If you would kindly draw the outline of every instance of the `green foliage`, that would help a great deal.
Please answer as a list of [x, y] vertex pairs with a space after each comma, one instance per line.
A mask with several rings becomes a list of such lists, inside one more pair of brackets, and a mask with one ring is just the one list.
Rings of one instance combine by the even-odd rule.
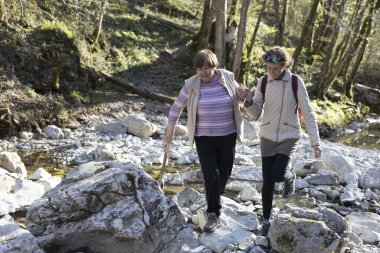
[[26, 93], [29, 97], [33, 98], [37, 96], [37, 94], [33, 88], [27, 87], [26, 89]]
[[359, 106], [359, 107], [355, 104], [347, 100], [339, 102], [334, 102], [327, 100], [312, 100], [311, 105], [315, 114], [318, 124], [321, 125], [323, 124], [332, 127], [343, 125], [356, 120], [360, 120], [364, 115], [368, 114], [369, 108], [365, 106]]

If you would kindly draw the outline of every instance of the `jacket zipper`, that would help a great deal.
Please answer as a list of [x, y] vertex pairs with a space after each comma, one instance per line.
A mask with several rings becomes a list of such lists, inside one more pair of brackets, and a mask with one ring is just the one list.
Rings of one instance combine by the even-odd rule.
[[278, 138], [280, 125], [282, 112], [284, 97], [284, 95], [285, 85], [283, 81], [283, 87], [282, 100], [280, 114], [278, 125], [277, 135], [276, 140], [276, 142], [278, 142]]

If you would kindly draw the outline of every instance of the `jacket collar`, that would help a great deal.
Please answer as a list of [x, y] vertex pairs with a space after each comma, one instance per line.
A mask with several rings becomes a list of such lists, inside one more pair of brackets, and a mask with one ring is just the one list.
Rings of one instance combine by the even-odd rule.
[[[285, 81], [289, 81], [291, 79], [292, 73], [287, 69], [285, 69], [285, 74], [282, 80]], [[268, 82], [273, 81], [281, 81], [279, 80], [274, 80], [269, 74], [268, 77]]]

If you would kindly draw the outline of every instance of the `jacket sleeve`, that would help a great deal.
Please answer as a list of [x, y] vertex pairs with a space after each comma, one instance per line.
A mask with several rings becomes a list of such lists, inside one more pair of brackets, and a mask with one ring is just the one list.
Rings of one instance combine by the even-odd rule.
[[317, 122], [313, 112], [307, 90], [302, 79], [298, 77], [298, 89], [297, 94], [299, 106], [301, 109], [303, 119], [305, 123], [306, 129], [309, 136], [310, 140], [312, 146], [316, 145], [320, 145], [320, 140]]
[[251, 116], [256, 120], [258, 119], [262, 111], [264, 102], [264, 98], [262, 93], [261, 90], [261, 85], [263, 77], [261, 77], [255, 90], [255, 92], [253, 98], [253, 104], [250, 106], [246, 108], [247, 113]]

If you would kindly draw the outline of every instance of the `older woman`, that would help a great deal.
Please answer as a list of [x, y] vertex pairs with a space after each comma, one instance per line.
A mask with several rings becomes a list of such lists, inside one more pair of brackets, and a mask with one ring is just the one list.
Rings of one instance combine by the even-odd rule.
[[166, 134], [163, 139], [164, 147], [167, 151], [173, 137], [175, 126], [184, 107], [187, 106], [187, 123], [190, 145], [192, 146], [195, 141], [197, 151], [203, 174], [206, 194], [207, 206], [207, 221], [204, 227], [204, 232], [213, 232], [220, 223], [219, 219], [221, 206], [220, 199], [221, 194], [225, 191], [225, 187], [232, 170], [235, 153], [235, 146], [237, 140], [241, 141], [241, 134], [242, 120], [237, 93], [237, 89], [240, 88], [234, 77], [233, 73], [223, 69], [217, 69], [218, 63], [216, 55], [209, 50], [201, 50], [195, 56], [193, 65], [197, 74], [186, 80], [184, 85], [175, 101], [170, 109]]
[[264, 221], [260, 233], [263, 236], [267, 236], [270, 226], [269, 220], [272, 208], [273, 196], [275, 182], [284, 182], [283, 192], [282, 193], [283, 197], [291, 197], [295, 190], [295, 180], [296, 176], [294, 172], [287, 169], [292, 155], [294, 153], [301, 131], [298, 106], [300, 108], [314, 153], [315, 159], [321, 156], [320, 142], [318, 128], [310, 103], [307, 91], [301, 78], [291, 73], [290, 71], [293, 61], [287, 52], [281, 47], [274, 47], [267, 51], [263, 57], [265, 61], [267, 70], [267, 75], [260, 78], [253, 99], [249, 90], [247, 90], [245, 105], [247, 112], [257, 119], [260, 115], [262, 110], [264, 110], [260, 128], [260, 143], [262, 162], [263, 185], [262, 192], [263, 214]]

